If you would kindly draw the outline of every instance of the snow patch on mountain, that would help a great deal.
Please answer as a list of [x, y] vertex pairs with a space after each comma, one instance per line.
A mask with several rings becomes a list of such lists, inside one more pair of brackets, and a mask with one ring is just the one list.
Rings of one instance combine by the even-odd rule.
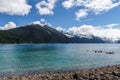
[[[69, 37], [78, 36], [81, 38], [84, 37], [85, 38], [89, 38], [90, 39], [94, 37], [98, 37], [107, 42], [118, 42], [120, 39], [120, 31], [119, 24], [108, 24], [110, 25], [100, 26], [86, 25], [82, 25], [78, 27], [73, 27], [66, 29], [65, 29], [61, 27], [57, 27], [56, 29], [61, 32], [63, 33], [67, 36]], [[68, 33], [66, 34], [64, 33]]]

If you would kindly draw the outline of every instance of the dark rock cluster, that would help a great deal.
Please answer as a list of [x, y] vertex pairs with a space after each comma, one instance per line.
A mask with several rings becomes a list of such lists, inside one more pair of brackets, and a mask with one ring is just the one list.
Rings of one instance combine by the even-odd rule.
[[73, 71], [58, 73], [60, 72], [52, 73], [54, 72], [48, 73], [37, 74], [31, 75], [18, 76], [6, 77], [0, 78], [0, 80], [120, 80], [120, 65], [115, 65], [113, 66], [109, 66], [100, 68], [90, 69], [85, 70]]
[[[100, 53], [111, 54], [115, 54], [115, 52], [113, 51], [108, 51], [96, 50], [92, 50], [92, 52], [96, 53]], [[91, 50], [87, 50], [87, 52], [89, 51]]]

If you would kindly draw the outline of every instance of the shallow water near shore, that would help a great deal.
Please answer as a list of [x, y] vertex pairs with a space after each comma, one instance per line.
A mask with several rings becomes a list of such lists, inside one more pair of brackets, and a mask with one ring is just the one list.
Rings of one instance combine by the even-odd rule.
[[[38, 72], [42, 72], [66, 71], [80, 69], [93, 68], [105, 66], [109, 65], [113, 65], [120, 64], [120, 44], [0, 44], [0, 76], [14, 75], [18, 75], [27, 74], [38, 71]], [[107, 51], [112, 51], [116, 53], [114, 54], [108, 54], [104, 53]], [[102, 53], [94, 53], [95, 50], [102, 51], [104, 52]]]

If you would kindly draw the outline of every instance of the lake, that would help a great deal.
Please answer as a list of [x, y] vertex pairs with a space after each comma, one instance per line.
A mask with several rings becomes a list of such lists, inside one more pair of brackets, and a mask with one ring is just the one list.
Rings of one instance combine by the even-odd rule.
[[[42, 72], [66, 71], [80, 69], [92, 68], [105, 66], [110, 65], [120, 64], [120, 44], [0, 44], [0, 76], [16, 75], [27, 74], [37, 72]], [[116, 53], [114, 54], [106, 54], [107, 51], [113, 51]], [[95, 53], [94, 50], [98, 50], [98, 51], [102, 50], [104, 52], [102, 53]]]

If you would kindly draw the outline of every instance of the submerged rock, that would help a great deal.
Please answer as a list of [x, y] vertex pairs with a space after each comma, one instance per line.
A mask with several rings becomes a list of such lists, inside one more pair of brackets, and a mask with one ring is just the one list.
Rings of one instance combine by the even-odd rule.
[[[92, 52], [97, 53], [102, 53], [111, 54], [115, 54], [115, 52], [113, 51], [108, 51], [96, 50], [92, 50]], [[88, 53], [90, 50], [87, 50]]]
[[103, 51], [93, 51], [96, 53], [103, 53]]
[[115, 54], [115, 52], [111, 51], [113, 52], [106, 52], [106, 54]]

